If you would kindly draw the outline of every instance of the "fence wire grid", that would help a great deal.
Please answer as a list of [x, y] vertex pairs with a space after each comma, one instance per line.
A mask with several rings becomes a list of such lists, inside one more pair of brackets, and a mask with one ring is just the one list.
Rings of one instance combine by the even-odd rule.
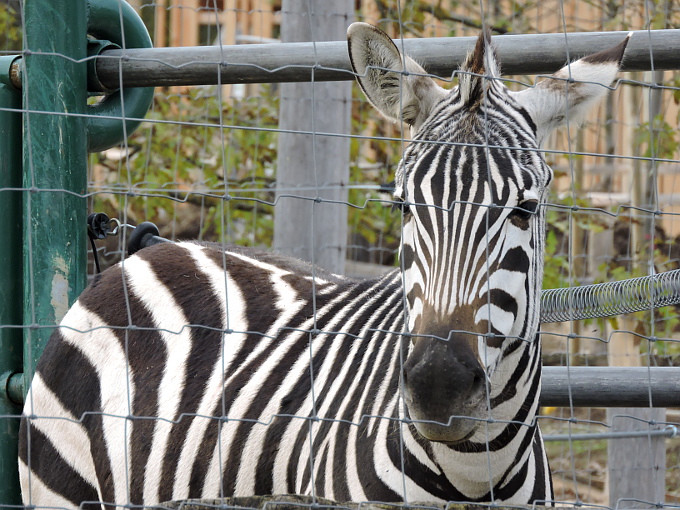
[[[104, 270], [126, 259], [131, 226], [151, 220], [168, 240], [192, 240], [278, 251], [311, 262], [317, 290], [323, 294], [327, 271], [355, 278], [374, 278], [397, 268], [403, 219], [391, 195], [395, 169], [409, 143], [409, 131], [380, 117], [352, 81], [311, 83], [253, 83], [156, 87], [151, 108], [139, 127], [118, 146], [88, 155], [87, 191], [74, 193], [87, 202], [87, 212], [103, 212], [123, 225], [117, 233], [97, 242], [97, 256]], [[628, 279], [680, 268], [680, 73], [653, 70], [619, 74], [608, 95], [580, 125], [559, 130], [544, 143], [543, 155], [555, 172], [546, 208], [547, 222], [544, 290]], [[311, 0], [132, 0], [156, 47], [221, 46], [307, 41], [342, 40], [351, 21], [365, 21], [380, 27], [394, 38], [476, 36], [483, 25], [495, 34], [562, 33], [581, 32], [680, 29], [680, 7], [670, 0], [634, 0], [623, 3], [566, 0], [487, 2], [442, 0], [327, 2]], [[676, 408], [570, 407], [540, 407], [537, 418], [545, 438], [557, 503], [604, 508], [680, 507], [680, 410]], [[677, 307], [671, 306], [618, 316], [540, 325], [544, 366], [650, 368], [680, 366], [680, 324]], [[25, 27], [20, 0], [0, 2], [0, 55], [41, 51], [21, 45]], [[75, 192], [24, 184], [0, 187], [0, 197]], [[28, 317], [21, 325], [0, 323], [0, 331], [21, 330], [26, 337], [37, 328], [55, 328]], [[178, 423], [184, 420], [127, 412], [118, 417], [129, 422]], [[505, 84], [515, 91], [534, 85], [535, 75], [503, 76]], [[315, 424], [344, 422], [342, 418], [317, 413], [294, 417]], [[323, 506], [331, 502], [282, 499], [268, 503]], [[172, 335], [204, 325], [185, 323], [163, 329]], [[25, 261], [40, 259], [40, 250], [28, 242]], [[24, 290], [25, 308], [40, 308], [30, 290]], [[435, 76], [444, 87], [456, 85], [458, 76]], [[91, 251], [88, 257], [88, 280], [94, 280], [96, 272]], [[0, 112], [39, 113], [1, 105]], [[193, 414], [220, 424], [226, 417]], [[313, 74], [323, 67], [317, 63], [299, 71]], [[25, 266], [26, 287], [35, 275]], [[15, 422], [17, 415], [0, 416], [1, 421]], [[55, 307], [65, 312], [70, 303], [60, 302]], [[29, 182], [35, 168], [23, 168]], [[195, 508], [170, 502], [168, 508]], [[323, 409], [324, 396], [314, 395]]]

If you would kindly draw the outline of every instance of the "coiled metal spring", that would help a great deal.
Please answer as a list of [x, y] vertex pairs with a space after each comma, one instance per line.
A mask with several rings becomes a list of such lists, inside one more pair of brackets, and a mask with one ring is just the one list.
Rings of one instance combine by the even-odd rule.
[[619, 281], [565, 288], [543, 290], [541, 296], [541, 323], [559, 322], [611, 316], [624, 314], [672, 305], [680, 304], [680, 269], [648, 276]]

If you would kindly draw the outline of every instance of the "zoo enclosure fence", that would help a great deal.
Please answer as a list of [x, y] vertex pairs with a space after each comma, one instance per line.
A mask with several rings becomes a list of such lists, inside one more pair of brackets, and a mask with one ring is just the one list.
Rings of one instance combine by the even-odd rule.
[[[93, 62], [98, 81], [90, 87], [91, 92], [116, 90], [119, 85], [151, 86], [288, 81], [353, 79], [348, 70], [344, 43], [280, 44], [264, 47], [255, 46], [244, 48], [221, 46], [214, 49], [101, 49], [97, 58], [84, 56], [83, 49], [65, 37], [54, 54], [26, 53], [21, 63], [5, 60], [2, 113], [8, 122], [2, 126], [15, 126], [4, 139], [12, 147], [17, 147], [21, 128], [16, 128], [20, 113], [25, 116], [25, 140], [31, 144], [24, 152], [23, 166], [29, 169], [21, 182], [13, 181], [2, 185], [1, 190], [11, 198], [22, 192], [25, 198], [24, 210], [31, 212], [31, 220], [38, 229], [25, 225], [17, 230], [16, 225], [21, 223], [21, 206], [8, 213], [12, 219], [4, 232], [12, 232], [7, 246], [22, 246], [16, 239], [24, 239], [28, 247], [23, 271], [56, 276], [43, 280], [33, 277], [21, 320], [15, 321], [16, 315], [3, 322], [1, 331], [15, 337], [23, 331], [38, 342], [33, 346], [29, 343], [24, 354], [29, 364], [35, 362], [46, 332], [56, 323], [59, 310], [51, 309], [54, 289], [69, 287], [57, 309], [72, 300], [84, 283], [84, 253], [79, 253], [72, 261], [56, 248], [44, 247], [43, 233], [52, 231], [61, 232], [59, 244], [85, 245], [76, 234], [78, 227], [64, 228], [62, 217], [75, 217], [76, 225], [85, 217], [81, 198], [86, 197], [86, 171], [79, 175], [77, 168], [83, 168], [83, 125], [89, 114], [63, 115], [62, 99], [29, 84], [38, 71], [31, 70], [30, 60], [40, 60], [43, 72], [54, 76], [54, 83], [70, 81], [68, 103], [72, 105], [71, 111], [81, 111], [85, 92], [82, 62]], [[565, 39], [572, 53], [585, 53], [619, 39], [621, 34], [606, 33], [542, 36], [517, 36], [498, 42], [500, 56], [511, 73], [543, 73], [553, 71], [566, 60]], [[633, 38], [625, 64], [627, 70], [677, 69], [680, 57], [680, 36], [677, 30], [642, 32]], [[449, 78], [469, 47], [470, 40], [463, 38], [450, 40], [404, 40], [407, 51], [420, 59], [433, 74]], [[121, 118], [137, 123], [143, 119], [143, 113], [131, 114], [132, 99], [123, 95], [119, 103], [126, 113], [109, 111], [97, 114], [107, 122]], [[42, 203], [41, 190], [64, 190], [66, 196], [60, 213], [54, 211], [54, 205]], [[41, 140], [40, 132], [67, 132], [74, 143], [66, 147], [53, 138]], [[64, 181], [64, 176], [39, 175], [42, 168], [71, 168], [71, 181]], [[26, 16], [37, 16], [45, 7], [36, 2], [28, 2]], [[21, 85], [26, 103], [22, 108], [11, 88]], [[36, 267], [36, 253], [47, 253], [44, 270]], [[37, 30], [26, 38], [30, 41], [40, 41], [39, 31], [47, 28], [37, 23]], [[7, 169], [13, 170], [22, 166], [15, 152]], [[16, 281], [16, 265], [6, 281], [14, 281], [15, 289], [26, 285]], [[542, 52], [528, 57], [521, 51], [538, 47]], [[77, 13], [80, 9], [65, 1], [61, 8]], [[119, 131], [126, 135], [132, 130], [132, 124], [123, 124]], [[109, 8], [116, 14], [121, 7], [115, 2]], [[9, 415], [16, 414], [16, 406], [10, 401]], [[7, 371], [16, 373], [16, 357]], [[83, 26], [83, 13], [73, 15]], [[15, 342], [6, 351], [18, 352]], [[7, 385], [16, 384], [9, 376], [5, 380]], [[15, 253], [8, 258], [19, 259], [24, 256]], [[3, 150], [3, 155], [12, 153], [8, 147]], [[54, 112], [54, 115], [37, 115], [43, 112]], [[96, 32], [96, 28], [87, 27], [89, 33]], [[35, 302], [31, 299], [34, 294], [40, 297]], [[513, 61], [513, 55], [525, 56]], [[317, 137], [329, 134], [316, 132]], [[52, 39], [54, 34], [41, 36]], [[49, 209], [50, 215], [42, 214]]]

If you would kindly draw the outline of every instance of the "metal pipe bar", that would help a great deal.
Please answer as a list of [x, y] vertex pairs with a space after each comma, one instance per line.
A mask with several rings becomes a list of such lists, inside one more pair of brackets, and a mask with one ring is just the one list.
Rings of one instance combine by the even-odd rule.
[[24, 285], [23, 302], [25, 390], [32, 378], [35, 368], [52, 331], [87, 284], [87, 238], [85, 229], [87, 212], [87, 124], [84, 116], [64, 114], [85, 114], [87, 99], [87, 11], [85, 3], [80, 0], [28, 0], [23, 3], [25, 24], [22, 92], [24, 109], [23, 122], [23, 223], [23, 267]]
[[[12, 57], [0, 57], [0, 105], [0, 158], [0, 283], [0, 325], [21, 325], [23, 316], [22, 297], [22, 193], [11, 189], [20, 188], [22, 183], [22, 137], [21, 92], [12, 86], [7, 66], [2, 63], [12, 61]], [[17, 462], [20, 406], [5, 393], [5, 386], [0, 385], [0, 414], [5, 416], [0, 422], [0, 481], [0, 504], [21, 504]], [[0, 328], [0, 381], [7, 374], [22, 370], [22, 333], [20, 328]]]
[[554, 442], [563, 441], [580, 441], [593, 440], [614, 439], [633, 438], [656, 437], [675, 438], [679, 434], [676, 426], [668, 425], [662, 429], [657, 429], [646, 431], [625, 431], [598, 433], [566, 434], [543, 435], [544, 441], [550, 441]]
[[[680, 407], [680, 367], [543, 367], [540, 406], [562, 407]], [[19, 402], [23, 391], [21, 374], [6, 374], [2, 380], [6, 382], [7, 390], [10, 400]]]
[[680, 406], [680, 367], [544, 367], [543, 372], [540, 402], [542, 406], [563, 407], [673, 407]]
[[[101, 53], [96, 62], [97, 75], [104, 86], [110, 89], [117, 89], [121, 86], [134, 87], [250, 83], [353, 80], [354, 76], [350, 67], [346, 41], [328, 42], [264, 44], [250, 45], [108, 50]], [[586, 32], [582, 33], [529, 34], [497, 36], [493, 37], [505, 75], [553, 73], [568, 61], [615, 45], [623, 39], [628, 32]], [[622, 70], [633, 71], [680, 69], [680, 29], [636, 31], [627, 47]], [[422, 64], [429, 73], [448, 80], [459, 67], [474, 44], [476, 37], [403, 39], [405, 52]], [[396, 40], [400, 48], [403, 42]]]

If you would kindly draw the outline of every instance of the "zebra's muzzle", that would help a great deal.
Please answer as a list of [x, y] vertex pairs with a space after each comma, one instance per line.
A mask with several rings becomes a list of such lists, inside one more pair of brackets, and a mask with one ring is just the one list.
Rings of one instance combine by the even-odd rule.
[[402, 372], [404, 396], [410, 417], [419, 433], [428, 440], [449, 443], [455, 443], [466, 439], [475, 431], [480, 419], [486, 417], [486, 375], [476, 355], [470, 347], [468, 339], [449, 337], [447, 341], [431, 338], [420, 338], [414, 342], [414, 346], [405, 363]]

